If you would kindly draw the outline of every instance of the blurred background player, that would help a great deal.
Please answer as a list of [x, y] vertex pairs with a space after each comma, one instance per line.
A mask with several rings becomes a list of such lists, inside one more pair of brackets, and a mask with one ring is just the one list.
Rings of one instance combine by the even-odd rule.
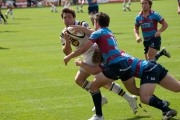
[[64, 8], [67, 8], [71, 5], [72, 1], [73, 0], [65, 0], [65, 3]]
[[87, 0], [88, 2], [88, 13], [91, 21], [94, 26], [94, 18], [95, 14], [99, 12], [99, 7], [97, 1], [98, 0]]
[[131, 0], [128, 0], [127, 6], [126, 6], [126, 2], [127, 0], [124, 0], [123, 5], [123, 11], [126, 11], [126, 7], [130, 12], [131, 11], [130, 7], [131, 3]]
[[7, 0], [6, 3], [6, 5], [8, 9], [5, 15], [6, 19], [8, 19], [8, 14], [10, 14], [12, 19], [14, 19], [13, 12], [12, 13], [13, 4], [13, 0]]
[[80, 9], [79, 11], [78, 4], [78, 0], [76, 0], [76, 6], [77, 12], [83, 12], [82, 8], [84, 3], [84, 0], [79, 0], [81, 1], [80, 5]]
[[13, 4], [15, 8], [17, 7], [16, 0], [13, 0]]
[[58, 1], [56, 0], [52, 0], [51, 3], [52, 4], [51, 7], [51, 12], [57, 12], [56, 6], [58, 5]]
[[[2, 13], [1, 12], [2, 0], [0, 0], [0, 23], [4, 24], [5, 23], [7, 22]], [[1, 20], [2, 18], [3, 20], [4, 21]]]
[[180, 14], [180, 0], [178, 0], [178, 14]]

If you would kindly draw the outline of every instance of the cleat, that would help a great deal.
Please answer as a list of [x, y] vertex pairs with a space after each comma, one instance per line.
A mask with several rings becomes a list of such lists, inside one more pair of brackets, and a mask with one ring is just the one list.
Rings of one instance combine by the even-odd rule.
[[[107, 104], [108, 101], [106, 97], [102, 96], [101, 106], [104, 106], [102, 105]], [[95, 106], [92, 110], [92, 112], [95, 112], [96, 111]]]
[[80, 12], [83, 12], [83, 10], [80, 10]]
[[131, 10], [129, 6], [126, 7], [130, 12]]
[[13, 19], [14, 19], [14, 17], [10, 17]]
[[169, 118], [171, 118], [175, 116], [177, 116], [177, 111], [172, 109], [170, 111], [166, 112], [164, 112], [164, 118], [161, 120], [169, 120]]
[[134, 115], [138, 112], [137, 101], [137, 97], [134, 95], [132, 95], [129, 102], [129, 105], [132, 109]]
[[122, 10], [125, 11], [126, 11], [126, 8], [124, 6]]
[[8, 19], [8, 15], [5, 14], [6, 19]]
[[77, 10], [77, 13], [79, 13], [79, 10]]
[[52, 8], [51, 11], [52, 12], [53, 12]]
[[104, 120], [104, 117], [102, 116], [100, 117], [96, 115], [95, 115], [91, 118], [87, 120]]
[[162, 50], [164, 55], [169, 58], [171, 57], [170, 53], [167, 51], [165, 47], [163, 47]]

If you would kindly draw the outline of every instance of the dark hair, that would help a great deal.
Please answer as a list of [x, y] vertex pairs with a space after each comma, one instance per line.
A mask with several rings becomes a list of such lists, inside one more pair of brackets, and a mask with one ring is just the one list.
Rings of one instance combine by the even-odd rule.
[[73, 18], [77, 17], [76, 16], [75, 11], [73, 9], [69, 8], [63, 8], [61, 12], [61, 16], [63, 19], [63, 15], [64, 13], [68, 13], [72, 14]]
[[101, 27], [108, 27], [110, 22], [110, 18], [109, 15], [105, 14], [107, 13], [100, 12], [96, 14], [95, 17], [95, 21], [98, 22]]
[[[152, 0], [146, 0], [149, 4], [151, 9], [152, 4], [153, 4]], [[141, 0], [141, 1], [142, 1], [143, 0]]]

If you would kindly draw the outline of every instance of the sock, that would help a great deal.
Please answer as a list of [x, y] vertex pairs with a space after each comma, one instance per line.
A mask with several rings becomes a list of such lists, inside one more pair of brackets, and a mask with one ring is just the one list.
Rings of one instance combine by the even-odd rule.
[[111, 88], [110, 86], [109, 90], [115, 93], [116, 94], [117, 94], [122, 97], [128, 102], [129, 101], [131, 96], [124, 91], [118, 84], [114, 83], [112, 83]]
[[162, 112], [166, 112], [172, 109], [168, 108], [170, 107], [164, 106], [164, 104], [161, 99], [160, 99], [154, 95], [150, 97], [149, 101], [149, 105], [161, 110]]
[[123, 8], [125, 8], [126, 4], [125, 0], [123, 3]]
[[81, 3], [80, 8], [82, 10], [83, 5]]
[[10, 10], [11, 9], [8, 9], [6, 15], [8, 15]]
[[12, 17], [13, 14], [12, 9], [11, 11], [10, 9], [9, 13]]
[[76, 3], [76, 8], [78, 12], [78, 5]]
[[128, 8], [131, 4], [131, 0], [129, 0], [128, 2], [128, 6], [127, 4]]
[[103, 116], [102, 111], [101, 101], [102, 99], [100, 91], [93, 93], [91, 93], [92, 97], [96, 110], [96, 115], [100, 117]]
[[86, 80], [85, 81], [82, 86], [82, 88], [89, 92], [90, 92], [89, 86], [90, 88], [90, 82]]
[[155, 56], [154, 60], [157, 61], [159, 58], [160, 57], [165, 54], [162, 52], [164, 51], [159, 51], [161, 52], [158, 52]]
[[57, 11], [56, 8], [56, 6], [54, 6], [54, 12]]

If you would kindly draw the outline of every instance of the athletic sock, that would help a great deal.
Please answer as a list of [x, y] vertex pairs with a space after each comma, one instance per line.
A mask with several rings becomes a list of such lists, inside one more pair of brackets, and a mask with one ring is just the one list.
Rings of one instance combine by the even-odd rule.
[[101, 103], [102, 99], [100, 91], [93, 93], [91, 93], [94, 104], [94, 105], [96, 109], [96, 115], [101, 117], [102, 116], [103, 116], [102, 112], [102, 108]]
[[149, 101], [149, 105], [161, 110], [163, 111], [161, 112], [166, 112], [170, 110], [172, 110], [167, 106], [165, 106], [161, 99], [160, 99], [154, 95], [150, 97]]

